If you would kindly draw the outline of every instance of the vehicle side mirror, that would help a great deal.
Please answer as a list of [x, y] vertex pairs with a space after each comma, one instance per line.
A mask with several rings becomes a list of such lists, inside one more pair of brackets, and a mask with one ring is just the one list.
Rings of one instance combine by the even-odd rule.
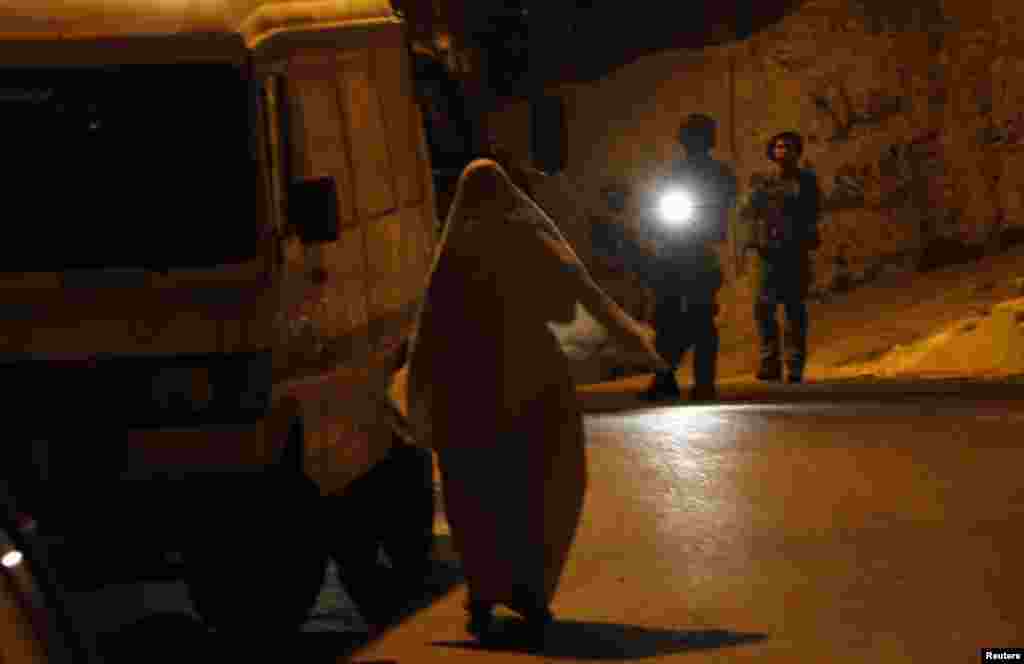
[[303, 244], [323, 243], [337, 241], [339, 232], [339, 221], [336, 182], [332, 176], [315, 176], [298, 179], [291, 183], [288, 193], [288, 217], [290, 224], [294, 225]]

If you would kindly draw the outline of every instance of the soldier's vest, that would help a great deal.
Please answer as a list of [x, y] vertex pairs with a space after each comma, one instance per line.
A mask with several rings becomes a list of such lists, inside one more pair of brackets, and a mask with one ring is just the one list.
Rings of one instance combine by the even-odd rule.
[[778, 252], [798, 246], [801, 241], [801, 229], [797, 227], [799, 212], [794, 208], [800, 192], [800, 185], [799, 181], [772, 177], [765, 181], [761, 188], [766, 197], [767, 203], [764, 213], [757, 225], [757, 244], [765, 250]]

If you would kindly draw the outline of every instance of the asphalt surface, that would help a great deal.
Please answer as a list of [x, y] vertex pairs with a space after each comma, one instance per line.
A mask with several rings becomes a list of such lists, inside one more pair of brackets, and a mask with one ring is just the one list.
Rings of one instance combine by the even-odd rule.
[[[438, 661], [493, 662], [654, 661], [802, 663], [978, 662], [981, 647], [1024, 647], [1024, 395], [1020, 384], [951, 380], [901, 384], [862, 382], [800, 385], [722, 384], [722, 403], [643, 405], [632, 392], [606, 387], [581, 393], [587, 414], [589, 486], [582, 521], [553, 609], [557, 618], [543, 651], [530, 651], [519, 637], [516, 618], [505, 614], [499, 644], [482, 649], [465, 631], [465, 590], [443, 521], [438, 522], [436, 574], [383, 633], [371, 635], [332, 572], [302, 635], [272, 647], [286, 661], [420, 664]], [[136, 602], [98, 597], [105, 606], [141, 603], [156, 611], [189, 612], [190, 606], [181, 582], [107, 588], [103, 594], [134, 593]], [[186, 649], [237, 658], [272, 646], [255, 634], [245, 642], [199, 641]], [[107, 633], [119, 633], [126, 623], [113, 611], [94, 614]], [[144, 652], [179, 633], [158, 629], [139, 641]], [[272, 602], [255, 578], [250, 601]]]
[[464, 631], [465, 588], [460, 584], [353, 654], [353, 661], [393, 660], [400, 663], [637, 660], [707, 662], [978, 662], [981, 647], [1024, 646], [1024, 416], [1024, 401], [1005, 391], [967, 399], [961, 389], [882, 393], [838, 402], [819, 387], [796, 387], [821, 396], [798, 403], [733, 402], [720, 405], [677, 404], [621, 411], [637, 404], [629, 394], [603, 394], [587, 419], [590, 482], [583, 519], [554, 607], [557, 619], [543, 652], [530, 652], [517, 641], [513, 617], [504, 622], [509, 636], [494, 647], [480, 648]]

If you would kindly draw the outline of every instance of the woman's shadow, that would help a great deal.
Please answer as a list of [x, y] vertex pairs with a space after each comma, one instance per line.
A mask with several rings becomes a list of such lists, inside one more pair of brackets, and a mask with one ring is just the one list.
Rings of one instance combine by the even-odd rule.
[[[641, 659], [676, 653], [714, 649], [756, 643], [768, 638], [768, 634], [735, 632], [719, 629], [677, 630], [661, 629], [611, 623], [578, 621], [557, 619], [546, 629], [543, 647], [532, 646], [531, 633], [521, 618], [499, 615], [494, 618], [492, 630], [484, 643], [474, 639], [433, 641], [432, 646], [484, 651], [496, 651], [538, 654], [554, 658], [604, 660]], [[448, 548], [449, 564], [454, 563], [454, 552]], [[442, 542], [450, 548], [450, 540]], [[456, 581], [457, 577], [447, 580]]]
[[[116, 664], [142, 661], [165, 662], [234, 660], [245, 654], [274, 653], [311, 663], [334, 662], [340, 657], [351, 657], [386, 631], [390, 631], [447, 595], [464, 580], [448, 536], [438, 536], [435, 542], [435, 556], [432, 570], [422, 587], [405, 589], [403, 600], [396, 604], [381, 632], [374, 635], [350, 626], [355, 617], [355, 607], [346, 601], [332, 607], [329, 602], [322, 607], [329, 611], [321, 619], [335, 623], [337, 631], [304, 632], [291, 635], [273, 634], [219, 635], [211, 632], [195, 617], [181, 613], [156, 614], [118, 633], [107, 635], [97, 644], [105, 662]], [[666, 654], [713, 649], [759, 642], [767, 638], [765, 634], [732, 632], [724, 630], [669, 630], [608, 623], [557, 620], [548, 627], [543, 648], [531, 647], [530, 635], [522, 619], [498, 615], [494, 622], [493, 636], [483, 644], [475, 640], [437, 641], [434, 646], [472, 650], [532, 653], [550, 657], [601, 660], [648, 658]]]
[[[498, 651], [540, 654], [550, 657], [600, 660], [639, 659], [668, 654], [721, 648], [759, 642], [767, 638], [767, 634], [734, 632], [718, 629], [678, 630], [660, 629], [610, 623], [557, 620], [547, 628], [543, 647], [531, 646], [531, 638], [525, 622], [518, 618], [499, 614], [495, 618], [491, 634], [485, 644], [473, 639], [431, 642], [434, 646], [484, 651]], [[434, 557], [435, 565], [428, 591], [419, 597], [405, 601], [388, 622], [388, 629], [393, 629], [416, 613], [444, 597], [456, 586], [464, 582], [458, 558], [449, 536], [436, 536]], [[347, 654], [353, 654], [373, 639], [359, 640], [346, 647]]]
[[542, 646], [531, 646], [525, 622], [512, 618], [497, 618], [492, 633], [483, 643], [474, 640], [442, 641], [432, 642], [435, 646], [475, 650], [531, 653], [556, 658], [602, 660], [640, 659], [670, 654], [743, 645], [762, 641], [769, 636], [759, 633], [742, 633], [716, 629], [688, 630], [670, 630], [609, 623], [557, 620], [548, 627]]

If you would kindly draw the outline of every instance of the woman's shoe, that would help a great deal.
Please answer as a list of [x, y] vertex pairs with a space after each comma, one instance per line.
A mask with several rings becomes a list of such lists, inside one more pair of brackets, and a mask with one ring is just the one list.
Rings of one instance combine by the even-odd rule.
[[523, 615], [526, 620], [526, 636], [527, 644], [531, 649], [540, 650], [544, 648], [546, 640], [548, 628], [554, 621], [553, 615], [547, 606], [524, 614]]
[[548, 626], [553, 622], [554, 618], [552, 613], [547, 605], [529, 593], [524, 592], [522, 598], [516, 602], [508, 604], [509, 608], [520, 614], [524, 618], [526, 625], [526, 638], [530, 646], [536, 650], [543, 647]]
[[697, 385], [692, 387], [689, 393], [689, 399], [693, 402], [709, 402], [718, 400], [718, 394], [714, 385]]
[[487, 638], [491, 631], [493, 624], [493, 604], [484, 602], [468, 602], [466, 607], [470, 614], [470, 618], [466, 626], [467, 631], [479, 640], [483, 640]]
[[641, 393], [639, 397], [642, 401], [654, 402], [679, 399], [682, 393], [673, 372], [658, 372], [647, 390]]

